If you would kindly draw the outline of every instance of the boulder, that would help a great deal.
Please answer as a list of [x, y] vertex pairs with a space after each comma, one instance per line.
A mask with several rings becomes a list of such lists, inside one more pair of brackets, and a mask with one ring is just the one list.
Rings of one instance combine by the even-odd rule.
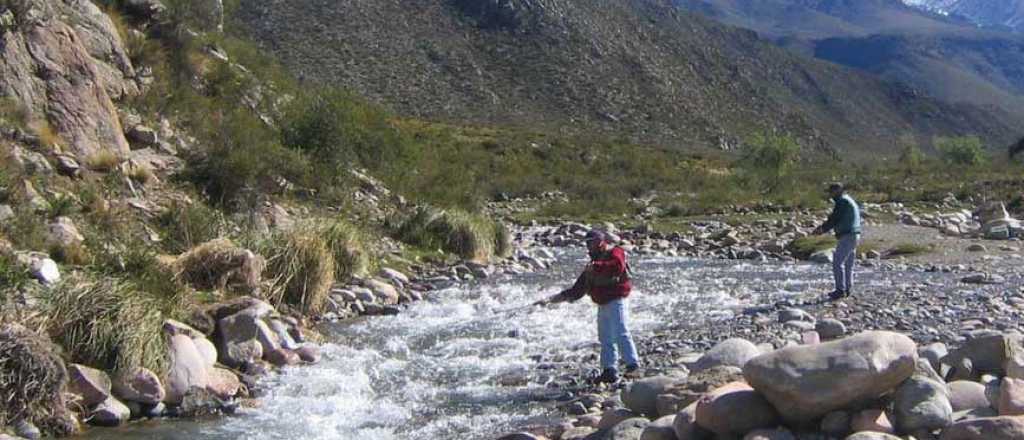
[[934, 370], [938, 372], [942, 372], [941, 363], [942, 358], [948, 354], [948, 350], [945, 344], [940, 342], [938, 342], [919, 348], [919, 357], [923, 358], [928, 360]]
[[849, 436], [844, 440], [904, 440], [899, 437], [885, 433], [865, 431], [866, 432], [859, 432]]
[[827, 341], [836, 339], [845, 335], [847, 330], [844, 324], [840, 321], [836, 319], [824, 319], [817, 322], [815, 328], [819, 335], [822, 341]]
[[950, 402], [954, 412], [964, 411], [979, 408], [990, 407], [990, 403], [985, 393], [985, 386], [979, 383], [970, 381], [955, 381], [948, 384], [950, 392]]
[[597, 428], [590, 427], [580, 426], [571, 428], [563, 432], [561, 436], [561, 440], [584, 440], [592, 438], [591, 436], [598, 432]]
[[131, 412], [127, 406], [113, 397], [109, 397], [101, 403], [93, 410], [88, 422], [97, 426], [116, 427], [128, 421], [131, 416]]
[[166, 319], [163, 324], [162, 329], [166, 335], [170, 336], [179, 335], [183, 335], [193, 339], [198, 338], [205, 337], [203, 333], [184, 323], [171, 319]]
[[866, 409], [854, 414], [851, 418], [851, 423], [850, 427], [853, 432], [861, 432], [865, 431], [892, 434], [895, 430], [887, 415], [883, 410], [877, 409]]
[[939, 440], [1017, 440], [1024, 439], [1024, 417], [1018, 416], [1001, 416], [1003, 417], [981, 418], [957, 422], [943, 430]]
[[998, 413], [1002, 416], [1019, 416], [1024, 415], [1024, 380], [1005, 377], [1001, 381], [998, 405]]
[[113, 394], [124, 401], [136, 402], [148, 405], [155, 405], [164, 401], [166, 397], [166, 392], [158, 376], [148, 369], [141, 367], [135, 367], [119, 374], [114, 378], [113, 385]]
[[673, 394], [661, 394], [656, 397], [656, 404], [658, 415], [659, 417], [664, 416], [673, 415], [677, 413], [688, 405], [694, 401], [685, 401], [683, 397]]
[[183, 335], [175, 335], [170, 337], [169, 344], [169, 366], [166, 378], [163, 382], [167, 388], [164, 402], [170, 405], [180, 404], [186, 393], [195, 388], [205, 388], [207, 384], [207, 370], [205, 362], [191, 338]]
[[822, 433], [835, 437], [843, 437], [850, 433], [850, 429], [851, 415], [844, 411], [836, 411], [826, 415], [822, 420], [820, 425], [820, 429]]
[[82, 397], [82, 404], [87, 407], [92, 407], [104, 402], [110, 398], [112, 385], [110, 379], [107, 374], [102, 371], [81, 365], [77, 364], [70, 364], [67, 368], [69, 379], [69, 391]]
[[29, 267], [31, 276], [45, 286], [51, 286], [59, 282], [61, 278], [60, 270], [56, 262], [49, 258], [33, 258]]
[[[38, 14], [31, 26], [19, 26], [16, 31], [3, 33], [0, 42], [0, 95], [12, 97], [27, 109], [33, 119], [47, 120], [57, 137], [63, 142], [65, 150], [73, 153], [81, 160], [104, 154], [124, 157], [129, 150], [110, 93], [111, 78], [105, 77], [103, 65], [90, 54], [85, 26], [95, 17], [104, 17], [92, 3], [76, 1], [72, 2], [56, 2], [35, 10]], [[120, 45], [120, 39], [111, 25], [91, 35], [103, 35], [107, 41]], [[68, 24], [78, 24], [78, 30]]]
[[[977, 379], [983, 374], [989, 373], [1001, 376], [1005, 374], [1004, 370], [1007, 358], [1008, 345], [1015, 343], [1018, 338], [990, 332], [980, 332], [974, 335], [959, 348], [951, 352], [942, 358], [942, 363], [952, 367], [952, 371], [947, 376], [947, 380], [966, 380]], [[967, 370], [965, 360], [969, 360], [970, 371]]]
[[218, 356], [217, 350], [214, 344], [204, 337], [193, 337], [193, 341], [208, 367], [212, 367], [216, 364]]
[[718, 344], [706, 353], [692, 366], [691, 370], [697, 372], [720, 366], [730, 366], [742, 368], [749, 360], [761, 354], [761, 352], [756, 345], [744, 339], [738, 338], [732, 338]]
[[654, 417], [658, 416], [657, 399], [658, 395], [663, 394], [680, 380], [675, 378], [664, 376], [657, 376], [636, 381], [627, 386], [622, 392], [622, 401], [627, 408], [638, 414], [649, 417]]
[[301, 361], [300, 357], [293, 351], [282, 348], [278, 348], [264, 353], [264, 359], [273, 365], [279, 367], [287, 366], [299, 364]]
[[[256, 310], [249, 308], [219, 320], [217, 326], [217, 341], [218, 353], [220, 362], [232, 368], [236, 368], [246, 363], [261, 358], [265, 352], [279, 348], [273, 338], [271, 331], [261, 319]], [[259, 349], [251, 349], [254, 343]], [[246, 349], [240, 350], [240, 346]]]
[[399, 303], [401, 296], [396, 288], [390, 284], [374, 279], [366, 280], [366, 287], [372, 291], [375, 297], [379, 299], [384, 305], [394, 305]]
[[673, 422], [673, 428], [678, 440], [712, 440], [715, 435], [698, 425], [696, 420], [697, 402], [694, 402], [675, 415]]
[[722, 437], [741, 436], [754, 429], [774, 427], [779, 423], [778, 415], [770, 403], [747, 384], [742, 382], [733, 382], [713, 391], [698, 401], [696, 412], [696, 420], [698, 425]]
[[796, 440], [796, 436], [791, 432], [785, 429], [760, 429], [751, 432], [744, 436], [742, 440]]
[[641, 417], [635, 417], [623, 421], [617, 424], [609, 430], [607, 438], [609, 440], [639, 440], [641, 435], [650, 423], [648, 419]]
[[49, 244], [59, 246], [66, 247], [78, 245], [84, 242], [84, 238], [70, 218], [61, 216], [57, 218], [48, 225], [48, 233], [47, 240]]
[[208, 372], [208, 378], [207, 389], [218, 398], [222, 400], [228, 400], [236, 396], [241, 388], [242, 384], [236, 374], [229, 370], [221, 368], [211, 368]]
[[895, 426], [898, 431], [904, 433], [913, 433], [921, 431], [933, 431], [941, 429], [952, 423], [953, 409], [950, 402], [950, 394], [945, 384], [923, 376], [915, 376], [905, 382], [897, 389], [893, 398], [893, 411]]
[[[731, 382], [743, 380], [742, 370], [736, 367], [728, 366], [721, 366], [695, 372], [688, 377], [685, 382], [679, 383], [666, 393], [677, 398], [672, 401], [673, 407], [684, 408], [695, 402], [708, 392]], [[667, 397], [662, 397], [663, 403], [667, 403]]]
[[299, 348], [299, 344], [294, 339], [289, 332], [286, 324], [281, 321], [276, 319], [269, 320], [268, 326], [274, 333], [280, 343], [281, 347], [291, 350], [296, 350]]
[[613, 427], [622, 421], [638, 417], [640, 415], [624, 408], [612, 408], [603, 413], [597, 427], [600, 430], [606, 430]]
[[917, 346], [909, 337], [896, 333], [875, 331], [863, 333], [843, 339], [818, 345], [789, 347], [757, 357], [749, 361], [743, 370], [746, 380], [772, 403], [784, 419], [795, 425], [804, 425], [812, 423], [825, 414], [857, 403], [874, 399], [894, 389], [916, 372]]
[[668, 415], [659, 418], [649, 423], [640, 435], [639, 440], [678, 440], [673, 426], [675, 417], [674, 415]]
[[802, 321], [811, 323], [815, 323], [816, 319], [805, 311], [800, 309], [793, 308], [789, 309], [784, 309], [779, 312], [779, 323], [785, 323], [793, 321]]
[[304, 344], [298, 348], [295, 352], [299, 357], [301, 361], [309, 363], [314, 363], [319, 362], [320, 358], [320, 352], [318, 347], [314, 345], [310, 344]]

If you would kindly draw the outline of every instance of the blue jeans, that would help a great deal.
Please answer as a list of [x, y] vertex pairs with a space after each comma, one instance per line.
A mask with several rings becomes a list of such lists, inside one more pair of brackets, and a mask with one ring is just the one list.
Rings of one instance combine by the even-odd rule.
[[853, 270], [856, 260], [856, 250], [860, 236], [857, 234], [847, 234], [842, 236], [838, 237], [838, 243], [833, 258], [833, 271], [835, 282], [836, 290], [847, 292], [851, 290], [853, 282]]
[[599, 305], [598, 314], [598, 331], [601, 348], [600, 362], [603, 369], [617, 370], [618, 358], [620, 349], [626, 365], [638, 365], [639, 361], [635, 347], [627, 326], [627, 313], [624, 299], [617, 299], [606, 304]]

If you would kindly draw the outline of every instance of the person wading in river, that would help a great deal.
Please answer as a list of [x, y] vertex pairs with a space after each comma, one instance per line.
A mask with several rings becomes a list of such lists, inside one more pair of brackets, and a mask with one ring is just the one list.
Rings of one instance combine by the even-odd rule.
[[856, 250], [861, 234], [861, 219], [859, 207], [854, 199], [846, 193], [844, 186], [838, 183], [834, 183], [829, 186], [829, 194], [834, 203], [833, 211], [825, 222], [814, 231], [815, 235], [824, 234], [833, 229], [838, 241], [833, 258], [833, 273], [835, 281], [835, 290], [828, 296], [834, 300], [850, 296], [853, 282], [853, 270], [856, 260]]
[[575, 302], [587, 294], [598, 306], [597, 322], [601, 351], [600, 358], [602, 373], [593, 380], [597, 383], [615, 383], [619, 379], [617, 366], [620, 350], [626, 365], [625, 373], [629, 374], [635, 372], [639, 367], [639, 360], [633, 340], [627, 326], [627, 313], [625, 299], [629, 296], [631, 289], [629, 270], [624, 249], [611, 245], [605, 233], [593, 229], [586, 235], [586, 243], [591, 260], [572, 287], [544, 300], [539, 301], [534, 305], [545, 305], [563, 302]]

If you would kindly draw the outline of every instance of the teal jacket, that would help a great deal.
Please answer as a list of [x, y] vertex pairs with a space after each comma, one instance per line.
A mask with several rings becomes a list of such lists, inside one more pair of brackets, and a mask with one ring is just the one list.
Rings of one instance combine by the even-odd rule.
[[857, 204], [851, 196], [845, 194], [837, 198], [833, 199], [834, 203], [834, 209], [826, 221], [821, 228], [824, 231], [834, 230], [836, 236], [842, 236], [850, 234], [861, 234], [861, 219], [860, 210]]

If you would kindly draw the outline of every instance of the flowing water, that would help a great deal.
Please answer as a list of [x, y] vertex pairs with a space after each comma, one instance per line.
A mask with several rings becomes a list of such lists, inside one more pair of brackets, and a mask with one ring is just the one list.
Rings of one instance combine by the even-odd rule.
[[[556, 292], [571, 281], [584, 262], [576, 252], [561, 255], [552, 269], [538, 274], [499, 277], [434, 293], [429, 299], [415, 304], [398, 316], [367, 319], [328, 326], [322, 361], [315, 365], [289, 368], [267, 380], [268, 393], [258, 408], [246, 409], [236, 416], [206, 421], [167, 421], [115, 430], [91, 430], [92, 438], [142, 439], [488, 439], [518, 426], [544, 419], [559, 391], [545, 386], [546, 379], [537, 361], [597, 352], [595, 316], [596, 309], [588, 300], [547, 308], [515, 309]], [[790, 297], [816, 295], [832, 287], [826, 267], [800, 264], [694, 260], [681, 258], [638, 258], [633, 261], [636, 288], [629, 300], [630, 326], [637, 340], [673, 324], [699, 325], [707, 320], [726, 319], [741, 306], [769, 303]], [[859, 282], [881, 287], [891, 285], [890, 277], [865, 269]], [[595, 365], [580, 365], [581, 372]]]

